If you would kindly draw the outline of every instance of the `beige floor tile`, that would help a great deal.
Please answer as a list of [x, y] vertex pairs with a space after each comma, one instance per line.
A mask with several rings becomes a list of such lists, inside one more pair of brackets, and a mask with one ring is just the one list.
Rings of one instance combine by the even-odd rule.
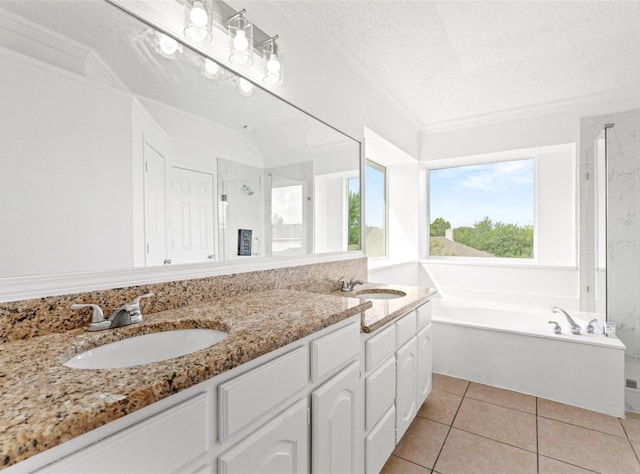
[[387, 462], [383, 468], [380, 474], [429, 474], [432, 470], [417, 465], [392, 455]]
[[636, 441], [640, 441], [640, 419], [625, 418], [620, 420], [629, 439]]
[[539, 456], [539, 474], [586, 474], [593, 472], [593, 471], [588, 470], [569, 464], [553, 459], [543, 456]]
[[459, 395], [464, 395], [468, 385], [469, 385], [469, 382], [465, 380], [444, 375], [434, 373], [432, 377], [433, 389], [453, 393]]
[[453, 427], [534, 452], [537, 450], [536, 429], [536, 416], [531, 414], [464, 397], [454, 422]]
[[640, 441], [632, 440], [630, 440], [630, 442], [638, 458], [639, 456], [640, 458]]
[[544, 399], [538, 399], [538, 415], [544, 417], [576, 425], [614, 435], [626, 438], [626, 435], [618, 418], [576, 407]]
[[465, 396], [474, 399], [496, 404], [501, 406], [518, 410], [534, 414], [536, 413], [536, 399], [532, 396], [516, 392], [499, 388], [471, 382]]
[[476, 435], [452, 428], [434, 470], [443, 474], [462, 474], [466, 473], [475, 474], [487, 473], [496, 474], [506, 473], [510, 474], [529, 473], [536, 474], [537, 466], [536, 454], [495, 441], [484, 438]]
[[431, 469], [434, 465], [449, 430], [448, 426], [418, 417], [417, 416], [396, 447], [394, 454], [399, 457], [412, 462]]
[[640, 420], [640, 413], [628, 412], [626, 412], [625, 415], [627, 419], [629, 419]]
[[538, 444], [539, 454], [595, 471], [605, 473], [640, 473], [640, 466], [627, 439], [545, 418], [538, 417]]
[[449, 425], [452, 423], [462, 399], [462, 396], [434, 389], [431, 392], [427, 399], [418, 411], [418, 416], [441, 423]]

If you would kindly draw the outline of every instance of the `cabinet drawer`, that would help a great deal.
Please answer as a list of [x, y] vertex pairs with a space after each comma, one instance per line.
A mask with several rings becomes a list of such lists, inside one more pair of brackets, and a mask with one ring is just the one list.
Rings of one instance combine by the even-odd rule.
[[396, 329], [396, 347], [399, 347], [416, 334], [416, 313], [417, 312], [413, 311], [407, 315], [403, 317], [395, 323]]
[[431, 321], [432, 317], [432, 302], [428, 300], [428, 302], [416, 309], [417, 315], [417, 329], [419, 330], [427, 325]]
[[366, 403], [365, 401], [366, 424], [366, 430], [370, 430], [394, 403], [396, 387], [395, 358], [392, 356], [378, 369], [366, 378], [365, 383]]
[[395, 351], [396, 345], [396, 328], [394, 324], [391, 325], [380, 331], [381, 332], [365, 341], [365, 370], [368, 371], [374, 368], [387, 358], [391, 354]]
[[303, 346], [231, 380], [219, 386], [218, 390], [219, 400], [219, 438], [223, 441], [247, 426], [252, 422], [277, 406], [306, 386], [308, 379], [308, 353], [307, 346]]
[[80, 473], [85, 474], [89, 472], [112, 473], [176, 472], [198, 457], [207, 453], [210, 437], [211, 414], [208, 408], [208, 395], [203, 393], [106, 438], [45, 467], [37, 472], [48, 473]]
[[311, 369], [312, 379], [314, 382], [322, 378], [351, 359], [357, 357], [360, 352], [360, 325], [357, 321], [330, 334], [316, 340], [311, 343]]
[[365, 457], [366, 455], [365, 465], [366, 473], [379, 473], [395, 448], [395, 408], [392, 406], [384, 415], [380, 422], [374, 428], [365, 439]]

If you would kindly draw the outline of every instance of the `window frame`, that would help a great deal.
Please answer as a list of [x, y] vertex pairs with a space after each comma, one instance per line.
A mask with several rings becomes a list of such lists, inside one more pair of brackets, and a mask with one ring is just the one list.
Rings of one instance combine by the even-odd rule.
[[[364, 215], [362, 221], [364, 224], [363, 228], [364, 246], [365, 255], [371, 260], [378, 260], [387, 259], [389, 256], [389, 198], [388, 171], [387, 167], [376, 162], [368, 158], [365, 159], [364, 168], [365, 171], [364, 176]], [[366, 201], [370, 193], [367, 189], [366, 170], [367, 166], [383, 173], [383, 184], [384, 188], [383, 193], [383, 198], [384, 202], [383, 209], [384, 214], [383, 218], [384, 232], [384, 255], [371, 256], [368, 254], [369, 248], [368, 250], [366, 231], [368, 225]]]
[[[577, 245], [579, 221], [579, 166], [577, 162], [577, 143], [565, 143], [563, 144], [544, 146], [467, 156], [437, 159], [427, 162], [422, 162], [420, 172], [422, 176], [420, 190], [421, 223], [420, 228], [420, 245], [421, 261], [427, 263], [522, 267], [535, 266], [549, 268], [578, 268], [579, 249]], [[430, 196], [430, 170], [521, 160], [519, 159], [534, 159], [534, 227], [533, 258], [477, 257], [443, 256], [430, 256], [430, 225], [431, 221]], [[544, 257], [541, 253], [541, 231], [548, 235], [548, 226], [541, 226], [539, 213], [541, 201], [540, 187], [549, 186], [541, 183], [540, 158], [555, 153], [566, 153], [572, 182], [567, 184], [571, 191], [570, 200], [564, 202], [568, 213], [570, 208], [570, 228], [566, 229], [564, 245], [570, 241], [575, 243], [571, 249], [572, 253], [564, 262], [550, 258], [546, 249]], [[544, 240], [548, 246], [547, 236]]]

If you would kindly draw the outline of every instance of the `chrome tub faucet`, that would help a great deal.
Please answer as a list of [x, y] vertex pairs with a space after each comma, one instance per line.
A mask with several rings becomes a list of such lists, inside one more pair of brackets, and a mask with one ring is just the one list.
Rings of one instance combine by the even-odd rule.
[[575, 335], [579, 335], [581, 332], [581, 328], [566, 311], [561, 308], [555, 306], [551, 309], [553, 313], [563, 313], [565, 317], [570, 325], [571, 329], [571, 333]]

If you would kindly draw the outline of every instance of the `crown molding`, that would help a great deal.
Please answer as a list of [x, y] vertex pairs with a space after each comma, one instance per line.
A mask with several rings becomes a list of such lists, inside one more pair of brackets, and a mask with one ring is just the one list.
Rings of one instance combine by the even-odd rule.
[[632, 98], [640, 101], [640, 87], [635, 85], [627, 87], [561, 99], [509, 109], [440, 122], [434, 122], [423, 127], [420, 133], [421, 136], [446, 132], [455, 130], [499, 123], [556, 113], [579, 110], [591, 105]]
[[[96, 51], [50, 29], [7, 11], [3, 11], [0, 15], [0, 28], [10, 31], [27, 39], [40, 44], [48, 48], [77, 60], [83, 64], [83, 70], [85, 77], [98, 81], [125, 92], [130, 93], [129, 89], [118, 76], [97, 53]], [[91, 71], [91, 77], [86, 73]]]

